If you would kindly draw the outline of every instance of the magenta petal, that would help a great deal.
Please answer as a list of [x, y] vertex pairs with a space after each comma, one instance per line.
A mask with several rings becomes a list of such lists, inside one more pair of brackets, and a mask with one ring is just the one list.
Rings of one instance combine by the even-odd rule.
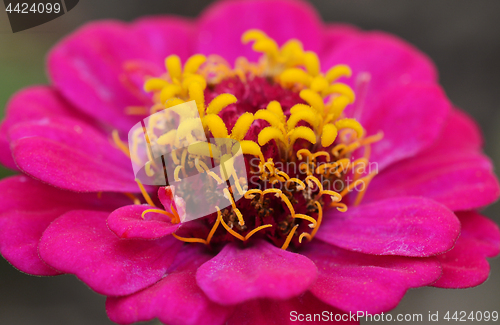
[[135, 105], [144, 105], [143, 101], [134, 96], [119, 79], [120, 74], [124, 73], [123, 64], [128, 60], [143, 58], [145, 56], [142, 42], [138, 41], [131, 33], [130, 29], [125, 23], [111, 22], [100, 22], [85, 26], [58, 44], [50, 53], [48, 59], [48, 67], [51, 80], [66, 98], [82, 110], [100, 120], [105, 121], [118, 128], [125, 130], [136, 122], [137, 117], [124, 115], [125, 107]]
[[119, 239], [106, 227], [106, 219], [110, 213], [81, 210], [69, 212], [55, 220], [47, 229], [42, 236], [39, 249], [41, 258], [51, 266], [66, 273], [74, 274], [98, 293], [106, 295], [128, 295], [153, 284], [162, 278], [181, 246], [181, 242], [169, 236], [156, 240], [137, 240]]
[[[380, 32], [356, 32], [353, 28], [345, 29], [340, 32], [334, 28], [328, 28], [325, 33], [325, 48], [320, 54], [323, 69], [328, 69], [337, 64], [348, 64], [354, 73], [350, 79], [341, 80], [355, 87], [353, 88], [359, 97], [355, 105], [363, 105], [362, 113], [370, 111], [379, 101], [380, 96], [389, 90], [400, 86], [417, 83], [433, 84], [437, 82], [437, 73], [433, 63], [427, 56], [408, 43], [392, 35]], [[332, 42], [333, 46], [329, 48], [328, 42]]]
[[160, 213], [148, 212], [142, 219], [142, 212], [153, 208], [148, 205], [130, 205], [118, 209], [112, 212], [107, 219], [107, 224], [110, 230], [114, 232], [119, 238], [157, 239], [173, 233], [179, 226], [179, 224], [171, 224], [169, 216]]
[[297, 295], [305, 291], [316, 278], [316, 267], [311, 261], [302, 255], [289, 252], [276, 247], [264, 241], [259, 241], [251, 246], [243, 249], [234, 244], [227, 244], [219, 254], [199, 268], [196, 276], [198, 284], [211, 300], [223, 305], [237, 304], [255, 298], [263, 298], [286, 299]]
[[[337, 49], [342, 47], [344, 43], [355, 39], [364, 34], [356, 27], [351, 25], [339, 23], [331, 23], [324, 26], [323, 39], [323, 45], [321, 50], [318, 54], [321, 59], [326, 61], [326, 58], [336, 53]], [[322, 65], [323, 70], [329, 69], [331, 66]]]
[[475, 286], [484, 282], [489, 275], [490, 267], [486, 257], [496, 257], [500, 252], [500, 232], [498, 226], [492, 221], [476, 212], [471, 211], [457, 213], [462, 225], [462, 230], [454, 248], [448, 252], [438, 257], [443, 269], [443, 275], [433, 286], [445, 288], [465, 288]]
[[478, 208], [494, 202], [498, 198], [500, 191], [497, 179], [493, 171], [492, 163], [483, 154], [456, 151], [452, 152], [440, 152], [432, 151], [414, 160], [399, 163], [380, 174], [372, 182], [365, 198], [365, 202], [373, 202], [390, 197], [423, 196], [430, 198], [444, 205], [453, 210], [458, 210]]
[[165, 58], [170, 55], [174, 54], [179, 56], [183, 62], [192, 54], [194, 45], [192, 41], [195, 29], [194, 23], [184, 18], [172, 16], [152, 16], [137, 20], [131, 27], [132, 27], [137, 38], [144, 42], [151, 60], [151, 62], [163, 68]]
[[100, 191], [137, 192], [138, 188], [135, 181], [129, 158], [111, 144], [111, 140], [85, 123], [75, 119], [51, 117], [19, 124], [10, 129], [11, 146], [15, 160], [20, 169], [38, 179], [58, 187], [79, 192]]
[[243, 33], [250, 29], [260, 29], [274, 39], [280, 45], [292, 38], [297, 38], [302, 42], [306, 50], [319, 51], [322, 43], [322, 28], [320, 19], [312, 7], [305, 2], [299, 1], [271, 0], [255, 0], [251, 1], [221, 1], [212, 6], [201, 16], [198, 26], [198, 52], [205, 54], [219, 54], [232, 64], [238, 56], [243, 56], [256, 61], [260, 55], [252, 50], [252, 46], [248, 44], [242, 44], [241, 39]]
[[316, 263], [318, 270], [318, 278], [310, 290], [314, 295], [323, 301], [342, 310], [356, 312], [361, 310], [370, 313], [379, 313], [395, 308], [408, 289], [428, 285], [437, 280], [441, 274], [440, 263], [434, 258], [414, 258], [395, 256], [375, 256], [352, 252], [320, 242], [309, 243], [303, 253]]
[[211, 255], [202, 251], [198, 245], [185, 248], [179, 253], [171, 267], [168, 271], [168, 275], [152, 286], [131, 295], [122, 297], [109, 297], [106, 303], [107, 312], [111, 320], [120, 324], [129, 324], [158, 318], [162, 323], [174, 325], [196, 325], [203, 324], [210, 325], [223, 324], [230, 309], [211, 302], [196, 284], [196, 271], [199, 266], [211, 258]]
[[462, 110], [455, 108], [451, 110], [441, 135], [431, 149], [450, 150], [466, 150], [477, 151], [481, 149], [483, 142], [481, 131], [479, 127], [473, 119]]
[[444, 252], [452, 248], [460, 231], [460, 223], [452, 211], [437, 202], [423, 198], [404, 197], [400, 198], [383, 200], [368, 204], [364, 204], [358, 207], [350, 207], [347, 212], [342, 213], [332, 209], [326, 212], [321, 227], [317, 234], [317, 238], [336, 246], [346, 249], [374, 255], [396, 255], [422, 257], [430, 256]]
[[482, 141], [479, 132], [473, 121], [463, 113], [457, 110], [453, 110], [439, 140], [430, 148], [413, 159], [409, 159], [393, 165], [374, 178], [364, 199], [366, 203], [392, 197], [415, 196], [425, 196], [443, 204], [454, 211], [478, 208], [492, 203], [499, 197], [500, 191], [498, 181], [494, 173], [492, 164], [487, 157], [479, 152]]
[[47, 265], [40, 258], [38, 252], [38, 245], [43, 232], [51, 222], [61, 215], [73, 209], [91, 208], [110, 211], [126, 202], [120, 197], [115, 197], [111, 195], [103, 194], [99, 199], [96, 193], [88, 194], [81, 194], [60, 190], [37, 181], [25, 176], [14, 176], [0, 181], [0, 231], [0, 252], [12, 265], [24, 272], [35, 275], [55, 275], [60, 273]]
[[0, 127], [0, 162], [4, 165], [13, 169], [17, 168], [10, 152], [10, 148], [8, 134], [10, 128], [16, 124], [27, 121], [56, 116], [65, 116], [78, 118], [84, 120], [89, 120], [78, 112], [66, 102], [61, 97], [54, 89], [46, 86], [37, 86], [22, 90], [17, 93], [11, 98], [6, 107], [6, 116]]
[[435, 85], [412, 85], [400, 86], [384, 94], [380, 101], [377, 105], [363, 111], [360, 118], [362, 124], [367, 131], [367, 135], [373, 135], [381, 131], [385, 134], [382, 140], [372, 145], [372, 153], [369, 161], [377, 162], [379, 171], [396, 161], [411, 157], [431, 146], [438, 138], [450, 111], [451, 106], [442, 89]]
[[[356, 320], [356, 318], [344, 313], [314, 297], [311, 293], [307, 292], [303, 295], [287, 300], [282, 300], [260, 299], [249, 301], [237, 306], [233, 314], [225, 325], [281, 325], [304, 324], [327, 324], [331, 323], [352, 324], [360, 324]], [[318, 314], [323, 316], [322, 321], [315, 319], [307, 319], [307, 314], [311, 315]]]
[[89, 24], [75, 32], [56, 46], [49, 55], [48, 62], [49, 74], [53, 82], [66, 98], [88, 114], [125, 131], [138, 121], [138, 117], [124, 114], [126, 106], [149, 106], [150, 102], [143, 92], [142, 87], [138, 87], [125, 78], [127, 70], [127, 65], [135, 61], [150, 62], [153, 66], [163, 67], [163, 60], [167, 55], [176, 53], [178, 48], [183, 55], [190, 47], [191, 41], [189, 36], [191, 32], [191, 25], [178, 18], [171, 20], [167, 18], [155, 18], [150, 20], [142, 20], [135, 24], [128, 24], [110, 21]]

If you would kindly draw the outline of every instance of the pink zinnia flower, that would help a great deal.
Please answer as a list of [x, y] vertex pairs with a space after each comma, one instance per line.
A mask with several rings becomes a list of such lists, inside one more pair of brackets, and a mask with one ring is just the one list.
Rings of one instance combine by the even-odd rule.
[[[322, 23], [315, 12], [301, 1], [222, 1], [209, 8], [196, 22], [174, 17], [145, 18], [130, 24], [110, 21], [89, 24], [60, 42], [48, 56], [48, 69], [52, 84], [22, 90], [9, 102], [6, 118], [0, 128], [0, 162], [22, 174], [1, 181], [0, 252], [17, 269], [35, 275], [74, 274], [98, 293], [108, 296], [106, 308], [112, 321], [125, 324], [157, 318], [168, 324], [285, 324], [290, 322], [290, 312], [307, 313], [363, 311], [378, 313], [394, 308], [409, 288], [431, 285], [446, 288], [466, 288], [485, 282], [490, 268], [486, 259], [500, 253], [499, 227], [476, 211], [498, 199], [499, 187], [490, 162], [481, 152], [482, 139], [475, 122], [449, 102], [437, 81], [436, 69], [426, 56], [399, 39], [380, 32], [365, 32], [349, 26]], [[186, 203], [177, 197], [172, 187], [144, 187], [136, 182], [129, 163], [136, 153], [123, 142], [130, 127], [150, 114], [189, 100], [195, 100], [208, 136], [239, 140], [250, 167], [248, 195], [215, 214], [186, 223], [180, 223]], [[166, 136], [159, 142], [173, 150], [172, 162], [181, 173], [200, 167], [203, 156], [185, 152]], [[276, 187], [290, 184], [290, 188], [262, 191], [258, 186]], [[300, 170], [288, 171], [288, 165], [302, 162]], [[365, 168], [376, 162], [375, 172]]]

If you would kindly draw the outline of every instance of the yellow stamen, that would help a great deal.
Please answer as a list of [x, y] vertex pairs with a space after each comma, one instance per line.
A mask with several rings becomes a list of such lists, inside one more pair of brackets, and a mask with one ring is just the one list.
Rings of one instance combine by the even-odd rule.
[[326, 148], [333, 144], [333, 143], [337, 137], [338, 133], [337, 128], [332, 124], [327, 124], [323, 126], [323, 128], [321, 136], [321, 145]]
[[317, 113], [316, 113], [311, 110], [305, 110], [294, 113], [288, 118], [287, 125], [288, 130], [292, 130], [296, 125], [299, 121], [304, 121], [308, 123], [315, 128], [318, 126], [318, 117]]
[[252, 155], [257, 156], [260, 158], [261, 162], [264, 162], [265, 160], [260, 147], [257, 143], [256, 143], [252, 141], [246, 140], [240, 142], [241, 149], [244, 154], [248, 154]]
[[244, 195], [245, 192], [241, 186], [240, 182], [239, 181], [238, 177], [235, 171], [233, 169], [232, 176], [234, 180], [235, 184], [235, 185], [239, 194], [242, 195]]
[[310, 88], [310, 89], [316, 92], [323, 93], [325, 92], [329, 85], [327, 80], [322, 76], [318, 76], [314, 78], [313, 79], [311, 83]]
[[148, 204], [154, 207], [156, 207], [151, 198], [145, 189], [142, 183], [137, 179], [134, 180], [137, 182], [137, 183], [144, 198]]
[[264, 120], [269, 123], [272, 127], [279, 129], [282, 124], [282, 123], [278, 115], [277, 115], [273, 112], [267, 109], [262, 109], [258, 111], [257, 111], [255, 115], [255, 119], [260, 119]]
[[250, 42], [251, 41], [256, 41], [262, 39], [266, 39], [267, 37], [267, 35], [265, 33], [260, 30], [255, 29], [251, 29], [245, 32], [244, 32], [241, 39], [243, 44], [246, 44]]
[[207, 61], [205, 60], [207, 60], [205, 56], [200, 54], [196, 54], [196, 55], [191, 56], [186, 62], [184, 66], [184, 73], [189, 73], [193, 74], [197, 72], [201, 65]]
[[179, 165], [180, 163], [180, 161], [177, 156], [176, 150], [173, 150], [171, 153], [171, 157], [174, 163], [174, 164]]
[[347, 210], [348, 209], [346, 204], [339, 202], [332, 202], [330, 205], [330, 207], [336, 207], [338, 211], [342, 212], [346, 212]]
[[181, 181], [181, 179], [179, 177], [179, 173], [182, 168], [182, 166], [178, 165], [174, 170], [174, 180], [177, 181]]
[[317, 93], [309, 89], [303, 89], [300, 93], [300, 97], [315, 109], [317, 113], [323, 114], [324, 110], [324, 102], [322, 97]]
[[134, 205], [138, 205], [140, 204], [140, 200], [134, 195], [131, 193], [123, 193], [134, 202]]
[[299, 243], [302, 243], [303, 238], [305, 237], [309, 240], [307, 241], [311, 241], [312, 239], [312, 237], [309, 233], [305, 233], [305, 232], [301, 234], [299, 238]]
[[168, 100], [178, 95], [182, 92], [182, 88], [178, 85], [173, 84], [169, 84], [162, 89], [160, 93], [160, 99], [161, 103], [165, 104], [167, 100]]
[[240, 226], [244, 226], [245, 224], [242, 214], [236, 206], [235, 202], [232, 196], [232, 195], [227, 188], [224, 188], [223, 191], [227, 199], [230, 200], [233, 210], [236, 214], [239, 220], [239, 222]]
[[237, 102], [237, 98], [234, 95], [226, 93], [224, 94], [219, 95], [212, 100], [207, 108], [207, 114], [218, 114], [225, 108], [229, 105]]
[[158, 78], [151, 78], [146, 81], [144, 85], [144, 89], [146, 92], [159, 91], [163, 89], [164, 87], [168, 85], [168, 83], [166, 80]]
[[188, 238], [179, 236], [174, 233], [172, 233], [172, 236], [181, 241], [191, 243], [201, 243], [207, 245], [208, 245], [205, 239], [197, 238]]
[[284, 123], [286, 118], [283, 112], [281, 105], [278, 101], [272, 101], [268, 104], [266, 109], [270, 111], [276, 115], [282, 123]]
[[240, 141], [243, 140], [247, 133], [250, 128], [250, 127], [254, 120], [254, 117], [252, 113], [246, 112], [240, 116], [235, 124], [232, 129], [231, 133], [231, 137], [236, 140]]
[[272, 225], [268, 224], [264, 225], [263, 225], [256, 228], [251, 231], [244, 237], [244, 241], [247, 241], [252, 235], [261, 230], [270, 227], [272, 227]]
[[180, 58], [176, 55], [171, 55], [166, 58], [165, 63], [166, 68], [169, 73], [171, 80], [173, 81], [177, 79], [180, 79], [182, 72], [182, 68]]
[[340, 151], [347, 147], [346, 145], [342, 143], [342, 144], [337, 145], [333, 148], [331, 152], [332, 152], [332, 155], [336, 156], [334, 157], [339, 157], [340, 153]]
[[298, 139], [304, 139], [308, 141], [313, 144], [316, 144], [316, 136], [314, 132], [310, 128], [303, 126], [299, 126], [292, 130], [290, 134], [289, 133], [290, 138], [290, 142], [289, 146], [291, 147], [295, 142]]
[[287, 84], [297, 84], [295, 83], [301, 84], [307, 87], [311, 84], [313, 78], [306, 72], [303, 70], [296, 68], [291, 68], [293, 69], [288, 69], [283, 72], [280, 76], [281, 82], [286, 85]]
[[327, 94], [339, 94], [345, 96], [349, 99], [350, 103], [353, 103], [355, 100], [355, 96], [354, 92], [348, 85], [341, 83], [335, 83], [329, 87], [327, 91]]
[[170, 207], [170, 208], [172, 212], [175, 217], [176, 223], [180, 223], [181, 221], [180, 217], [173, 204], [173, 202]]
[[142, 106], [127, 106], [125, 109], [125, 114], [128, 115], [146, 115], [148, 112], [148, 107]]
[[347, 118], [343, 119], [342, 119], [335, 122], [335, 126], [338, 130], [347, 129], [351, 129], [355, 131], [356, 133], [358, 138], [361, 138], [364, 134], [364, 130], [360, 123], [357, 121], [353, 119]]
[[247, 199], [252, 199], [258, 194], [262, 195], [262, 191], [259, 189], [251, 189], [247, 191], [244, 196]]
[[314, 176], [310, 175], [308, 176], [307, 176], [305, 180], [309, 187], [312, 187], [312, 185], [311, 181], [315, 183], [317, 185], [319, 192], [319, 193], [323, 192], [323, 186], [319, 179]]
[[298, 183], [296, 184], [299, 184], [299, 187], [297, 187], [297, 190], [303, 190], [307, 187], [305, 185], [300, 179], [296, 178], [291, 178], [287, 181]]
[[145, 219], [145, 215], [150, 212], [162, 214], [167, 216], [171, 219], [171, 223], [176, 224], [178, 223], [175, 216], [173, 214], [163, 210], [159, 209], [147, 209], [142, 212], [141, 217], [143, 219]]
[[314, 202], [318, 210], [318, 214], [316, 227], [312, 230], [311, 235], [310, 241], [313, 238], [319, 229], [320, 225], [321, 225], [323, 213], [321, 205], [319, 202], [316, 201]]
[[320, 66], [319, 59], [316, 53], [315, 53], [311, 51], [306, 51], [303, 58], [304, 60], [304, 64], [306, 68], [308, 73], [313, 76], [317, 76], [320, 72]]
[[312, 223], [308, 225], [310, 226], [308, 227], [312, 228], [316, 227], [317, 223], [317, 221], [313, 218], [309, 216], [302, 214], [296, 214], [292, 217], [296, 218], [303, 219], [308, 221]]
[[112, 133], [112, 137], [115, 144], [122, 152], [130, 158], [130, 152], [128, 147], [120, 138], [117, 130], [113, 130]]
[[193, 143], [189, 145], [188, 150], [190, 154], [208, 157], [214, 158], [218, 158], [221, 157], [221, 153], [219, 149], [217, 147], [210, 143], [201, 141], [202, 142]]
[[204, 88], [198, 83], [195, 82], [190, 84], [188, 89], [189, 95], [192, 100], [195, 100], [197, 106], [198, 112], [200, 117], [203, 117], [205, 114], [205, 108], [204, 110], [205, 102], [204, 94], [203, 92]]
[[301, 155], [306, 155], [307, 157], [312, 159], [312, 155], [313, 156], [311, 152], [307, 149], [299, 149], [296, 154], [298, 159], [301, 160], [302, 160], [303, 156]]
[[334, 191], [330, 190], [324, 190], [319, 194], [321, 195], [325, 195], [323, 194], [329, 195], [331, 196], [331, 200], [334, 202], [338, 202], [341, 201], [342, 197], [340, 194]]
[[206, 240], [207, 246], [211, 241], [211, 240], [217, 229], [220, 223], [221, 218], [220, 215], [220, 211], [217, 207], [218, 215], [218, 216], [215, 223], [210, 232]]
[[218, 214], [218, 218], [223, 226], [230, 234], [239, 239], [243, 241], [245, 241], [245, 238], [241, 235], [233, 230], [227, 225], [223, 219], [220, 211], [218, 207], [216, 207], [217, 209]]
[[278, 140], [282, 142], [283, 143], [285, 143], [285, 139], [282, 132], [278, 129], [273, 127], [266, 127], [259, 133], [258, 138], [258, 142], [260, 146], [263, 146], [272, 140]]
[[291, 230], [286, 239], [284, 243], [281, 248], [281, 249], [286, 250], [288, 247], [295, 232], [298, 226], [299, 225], [295, 225]]
[[206, 116], [205, 116], [203, 120], [204, 124], [207, 125], [208, 129], [211, 131], [212, 135], [216, 138], [228, 138], [228, 133], [227, 128], [220, 116], [214, 114], [210, 114]]
[[326, 75], [326, 78], [330, 83], [336, 81], [338, 78], [343, 77], [351, 77], [352, 73], [352, 72], [349, 66], [345, 65], [337, 65], [328, 70], [328, 71]]
[[[364, 177], [359, 179], [352, 183], [339, 194], [343, 197], [350, 192], [354, 188], [358, 185], [367, 181], [367, 182], [371, 180], [377, 173], [377, 171], [375, 171], [370, 174]], [[365, 183], [365, 187], [366, 187], [366, 183]]]
[[145, 165], [145, 171], [146, 175], [150, 177], [154, 176], [155, 173], [154, 172], [151, 168], [151, 161], [147, 161]]
[[328, 152], [324, 151], [319, 151], [315, 153], [312, 156], [313, 160], [318, 159], [316, 158], [320, 156], [324, 156], [326, 157], [326, 161], [329, 162], [330, 160], [330, 154]]

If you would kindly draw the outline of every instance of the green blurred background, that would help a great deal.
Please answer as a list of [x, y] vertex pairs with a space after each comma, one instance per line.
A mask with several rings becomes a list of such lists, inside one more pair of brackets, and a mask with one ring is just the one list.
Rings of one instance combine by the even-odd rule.
[[[493, 159], [498, 171], [500, 166], [500, 113], [499, 107], [500, 71], [500, 1], [494, 0], [463, 1], [459, 0], [376, 0], [317, 0], [312, 2], [325, 21], [339, 21], [354, 24], [365, 29], [378, 29], [393, 33], [414, 44], [429, 55], [437, 63], [441, 82], [451, 100], [475, 118], [481, 126], [486, 140], [485, 151]], [[210, 1], [112, 0], [81, 0], [77, 7], [67, 14], [53, 21], [30, 30], [12, 34], [3, 5], [0, 5], [0, 115], [3, 116], [3, 110], [10, 96], [19, 89], [30, 85], [47, 83], [44, 64], [46, 53], [60, 38], [86, 22], [98, 19], [111, 18], [130, 20], [145, 14], [173, 13], [194, 18]], [[111, 324], [105, 314], [103, 297], [92, 292], [72, 276], [45, 278], [32, 277], [18, 272], [4, 260], [0, 258], [0, 324], [16, 325], [21, 324]], [[446, 290], [431, 288], [411, 290], [392, 314], [440, 312], [462, 310], [469, 311], [500, 310], [500, 259], [491, 260], [492, 270], [490, 279], [484, 284], [476, 288], [463, 290]], [[500, 219], [500, 203], [486, 209], [485, 214], [499, 223]], [[0, 166], [0, 177], [13, 173]]]

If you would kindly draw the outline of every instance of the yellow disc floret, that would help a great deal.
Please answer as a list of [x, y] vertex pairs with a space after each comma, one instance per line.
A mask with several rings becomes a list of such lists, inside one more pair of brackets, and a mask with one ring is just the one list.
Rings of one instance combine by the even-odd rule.
[[[208, 174], [218, 185], [233, 179], [234, 186], [222, 189], [218, 195], [230, 201], [227, 209], [217, 209], [217, 216], [212, 223], [207, 238], [188, 238], [173, 234], [178, 240], [209, 245], [220, 238], [217, 234], [224, 231], [244, 242], [255, 236], [277, 236], [279, 244], [283, 249], [313, 239], [322, 223], [324, 208], [332, 207], [344, 212], [348, 207], [342, 200], [360, 184], [366, 185], [357, 195], [354, 202], [359, 204], [369, 183], [376, 173], [366, 171], [370, 155], [370, 145], [382, 138], [382, 134], [366, 137], [364, 128], [357, 120], [345, 116], [344, 110], [355, 101], [355, 94], [352, 88], [338, 79], [351, 77], [352, 71], [347, 65], [339, 64], [323, 72], [318, 55], [311, 51], [305, 51], [300, 41], [290, 40], [281, 46], [261, 30], [249, 30], [242, 35], [242, 43], [252, 43], [253, 50], [262, 54], [258, 62], [252, 63], [240, 57], [233, 68], [219, 56], [192, 55], [183, 65], [178, 55], [171, 55], [165, 59], [166, 73], [161, 76], [146, 78], [143, 90], [149, 94], [154, 102], [149, 111], [151, 115], [144, 126], [148, 138], [141, 138], [142, 128], [133, 133], [129, 149], [115, 130], [112, 135], [116, 146], [134, 161], [138, 160], [141, 141], [149, 147], [153, 144], [168, 148], [175, 167], [174, 178], [178, 180], [193, 171]], [[214, 86], [232, 77], [247, 86], [249, 81], [259, 78], [295, 94], [299, 101], [287, 108], [277, 99], [259, 106], [264, 108], [241, 112], [237, 96], [230, 93], [213, 93]], [[228, 150], [233, 154], [239, 152], [258, 159], [256, 170], [260, 184], [270, 184], [272, 188], [262, 189], [245, 182], [230, 163], [232, 155], [223, 153], [218, 143], [207, 143], [202, 140], [210, 137], [235, 141], [237, 145], [230, 144]], [[143, 213], [160, 213], [169, 216], [174, 224], [182, 221], [173, 207], [171, 213], [158, 209], [142, 184], [137, 182], [145, 200], [152, 208]], [[148, 150], [149, 161], [146, 165], [146, 175], [153, 176], [159, 172]], [[354, 182], [348, 183], [340, 190], [335, 189], [330, 182], [339, 181], [344, 185], [347, 172], [354, 174]], [[243, 210], [233, 196], [237, 192], [250, 202], [250, 207]], [[240, 112], [230, 128], [224, 113], [229, 108], [233, 111]], [[264, 222], [264, 217], [277, 216], [273, 209], [283, 211], [275, 225]], [[210, 160], [221, 166], [220, 178], [208, 168]], [[292, 173], [280, 166], [296, 162], [300, 167]], [[359, 148], [365, 153], [351, 163], [351, 154]], [[127, 108], [128, 112], [140, 111], [135, 108]], [[136, 204], [139, 199], [128, 193]], [[208, 104], [205, 98], [213, 98]], [[172, 130], [172, 122], [178, 123]], [[256, 227], [247, 229], [248, 224]]]

